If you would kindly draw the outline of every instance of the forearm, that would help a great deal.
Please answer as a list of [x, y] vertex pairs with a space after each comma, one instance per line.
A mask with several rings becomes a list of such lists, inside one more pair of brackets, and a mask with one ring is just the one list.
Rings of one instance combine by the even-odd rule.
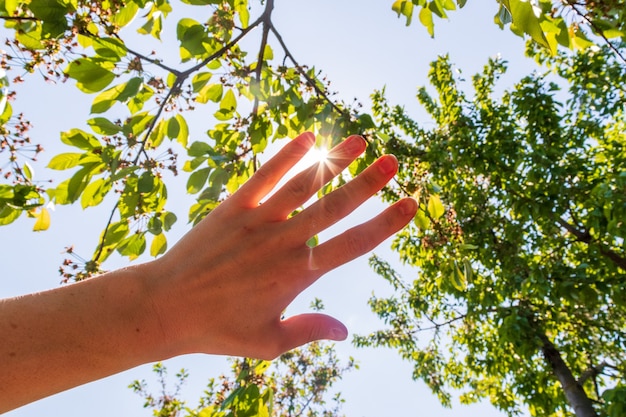
[[20, 406], [35, 400], [121, 371], [158, 358], [159, 353], [154, 351], [159, 331], [148, 315], [153, 311], [146, 296], [145, 284], [149, 278], [141, 275], [145, 270], [143, 266], [121, 270], [79, 283], [40, 293], [0, 301], [0, 332], [3, 336], [0, 345], [0, 362], [3, 368], [0, 374], [0, 413]]

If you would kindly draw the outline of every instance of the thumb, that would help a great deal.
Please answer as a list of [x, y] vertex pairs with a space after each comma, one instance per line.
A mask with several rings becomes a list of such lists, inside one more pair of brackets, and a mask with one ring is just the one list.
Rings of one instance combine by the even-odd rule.
[[282, 344], [285, 351], [289, 350], [313, 341], [325, 339], [338, 341], [342, 341], [346, 339], [348, 335], [348, 330], [340, 321], [330, 316], [322, 314], [312, 313], [294, 316], [282, 321]]

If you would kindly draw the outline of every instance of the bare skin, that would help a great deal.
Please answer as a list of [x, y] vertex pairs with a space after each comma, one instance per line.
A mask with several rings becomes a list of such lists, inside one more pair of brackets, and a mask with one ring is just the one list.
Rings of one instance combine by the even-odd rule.
[[404, 198], [362, 225], [352, 228], [312, 249], [305, 244], [308, 239], [346, 216], [385, 185], [397, 171], [397, 162], [393, 156], [383, 156], [356, 178], [293, 217], [288, 216], [364, 151], [365, 141], [357, 136], [350, 137], [331, 151], [327, 164], [314, 166], [300, 173], [261, 204], [278, 182], [307, 152], [314, 143], [314, 135], [306, 132], [289, 143], [232, 196], [183, 237], [167, 254], [157, 260], [111, 272], [90, 280], [40, 293], [0, 301], [0, 413], [67, 389], [114, 374], [139, 365], [183, 354], [200, 352], [271, 359], [290, 349], [318, 339], [343, 340], [347, 337], [347, 328], [336, 319], [322, 314], [301, 314], [283, 320], [280, 315], [296, 296], [325, 273], [369, 251], [409, 222], [417, 210], [416, 201]]

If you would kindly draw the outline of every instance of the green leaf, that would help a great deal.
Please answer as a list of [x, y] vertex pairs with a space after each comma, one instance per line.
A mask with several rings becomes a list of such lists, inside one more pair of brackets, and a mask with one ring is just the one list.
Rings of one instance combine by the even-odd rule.
[[433, 219], [437, 219], [441, 217], [445, 213], [445, 209], [438, 195], [430, 195], [427, 208], [428, 212]]
[[511, 14], [507, 8], [502, 4], [501, 5], [500, 3], [498, 12], [494, 17], [494, 22], [503, 30], [504, 26], [512, 22], [512, 18]]
[[196, 141], [191, 144], [188, 150], [188, 155], [194, 157], [201, 157], [211, 154], [212, 148], [208, 143], [204, 142]]
[[468, 259], [463, 259], [463, 269], [465, 281], [467, 283], [472, 282], [473, 275], [473, 271], [471, 263]]
[[376, 125], [374, 121], [371, 116], [372, 115], [366, 114], [360, 114], [357, 119], [359, 123], [360, 127], [360, 129], [364, 131], [367, 130], [376, 128]]
[[48, 229], [50, 225], [50, 215], [48, 210], [43, 206], [35, 215], [36, 221], [33, 228], [33, 231], [44, 231]]
[[139, 9], [139, 5], [133, 1], [129, 1], [121, 4], [125, 4], [113, 17], [113, 22], [121, 27], [125, 26], [133, 20]]
[[136, 96], [143, 82], [143, 79], [139, 77], [135, 77], [124, 83], [115, 86], [103, 92], [96, 96], [92, 104], [91, 111], [93, 113], [102, 113], [110, 109], [116, 101], [119, 102], [125, 102], [130, 98]]
[[123, 58], [127, 55], [127, 50], [124, 44], [121, 40], [114, 38], [92, 38], [92, 45], [95, 51], [99, 57], [116, 62], [120, 61]]
[[160, 14], [156, 16], [152, 16], [138, 29], [138, 33], [149, 35], [151, 35], [155, 38], [161, 40], [160, 35], [162, 31], [162, 24], [163, 20]]
[[192, 86], [194, 93], [198, 93], [205, 87], [212, 77], [212, 73], [208, 72], [200, 72], [195, 75], [192, 80]]
[[178, 120], [174, 117], [173, 117], [168, 120], [167, 125], [167, 136], [171, 139], [177, 139], [178, 136], [180, 131], [180, 126]]
[[137, 188], [137, 192], [142, 193], [149, 193], [153, 191], [155, 187], [155, 178], [153, 174], [149, 171], [145, 171], [138, 179]]
[[91, 179], [91, 172], [93, 168], [93, 165], [83, 167], [83, 168], [78, 171], [71, 177], [67, 183], [67, 202], [72, 203], [78, 200], [78, 199]]
[[150, 255], [154, 257], [165, 253], [167, 249], [167, 240], [164, 234], [162, 233], [155, 236], [152, 241], [150, 249]]
[[118, 222], [114, 223], [108, 228], [106, 236], [104, 240], [104, 246], [116, 246], [130, 231], [127, 221], [123, 220]]
[[238, 15], [243, 29], [249, 26], [249, 19], [248, 0], [234, 0], [234, 10]]
[[85, 150], [92, 150], [96, 148], [100, 147], [100, 143], [96, 137], [83, 131], [79, 129], [73, 129], [61, 133], [61, 141], [66, 144]]
[[[423, 210], [420, 208], [417, 212], [414, 218], [414, 222], [417, 227], [421, 230], [427, 230], [430, 226], [430, 220]], [[423, 205], [420, 206], [423, 207]]]
[[205, 27], [195, 20], [188, 18], [183, 18], [178, 22], [177, 29], [177, 38], [180, 42], [180, 55], [183, 62], [185, 62], [193, 58], [201, 58], [205, 55], [207, 51], [203, 43], [208, 40]]
[[104, 178], [100, 178], [93, 181], [88, 185], [85, 188], [81, 196], [81, 205], [83, 209], [92, 206], [96, 206], [100, 204], [103, 200], [106, 195], [110, 190], [112, 186], [112, 182]]
[[187, 192], [191, 194], [195, 194], [202, 190], [206, 184], [211, 170], [210, 166], [206, 168], [203, 168], [193, 172], [189, 177], [187, 184]]
[[148, 148], [156, 148], [160, 146], [165, 137], [166, 128], [168, 127], [169, 122], [161, 118], [157, 123], [150, 134]]
[[101, 135], [114, 135], [118, 133], [123, 129], [118, 125], [103, 117], [97, 117], [88, 120], [87, 122], [94, 132]]
[[550, 46], [541, 27], [539, 18], [535, 14], [532, 4], [528, 1], [518, 0], [509, 0], [510, 11], [512, 18], [512, 25], [530, 36], [536, 42], [541, 45], [549, 48]]
[[13, 208], [5, 205], [4, 207], [0, 208], [0, 225], [7, 225], [13, 222], [19, 218], [22, 214], [22, 210]]
[[71, 168], [77, 166], [81, 157], [85, 154], [79, 153], [60, 153], [62, 154], [55, 155], [48, 164], [47, 167], [52, 169], [59, 170], [63, 170]]
[[196, 96], [196, 101], [203, 103], [207, 103], [208, 101], [212, 101], [218, 103], [222, 99], [223, 91], [223, 86], [220, 82], [219, 84], [209, 84], [203, 87], [199, 92], [197, 98]]
[[170, 139], [178, 141], [182, 145], [186, 147], [188, 138], [188, 127], [186, 122], [183, 116], [179, 114], [169, 119], [167, 125], [167, 135]]
[[88, 93], [94, 93], [100, 91], [109, 85], [116, 76], [111, 70], [114, 66], [110, 63], [106, 62], [96, 62], [90, 58], [81, 58], [71, 62], [66, 70], [67, 75], [77, 81], [77, 87], [82, 91]]
[[457, 261], [455, 260], [453, 264], [453, 272], [451, 281], [454, 288], [458, 290], [459, 291], [464, 291], [466, 287], [465, 275], [461, 270], [458, 265]]
[[69, 28], [66, 15], [76, 10], [70, 2], [66, 2], [59, 0], [48, 0], [46, 1], [32, 1], [28, 4], [28, 8], [36, 18], [42, 20], [42, 32], [46, 38], [55, 38], [61, 35]]
[[432, 38], [433, 36], [434, 38], [434, 27], [433, 14], [431, 10], [428, 8], [424, 7], [420, 10], [419, 14], [419, 18], [422, 25], [426, 27], [428, 32]]
[[28, 180], [32, 180], [33, 178], [33, 169], [28, 162], [24, 162], [22, 167], [22, 171], [24, 175]]
[[185, 119], [181, 114], [177, 114], [174, 118], [178, 121], [179, 131], [177, 137], [175, 138], [183, 147], [187, 147], [189, 136], [189, 129], [187, 123]]
[[310, 238], [306, 241], [306, 245], [310, 248], [312, 248], [316, 247], [319, 243], [319, 239], [318, 235], [314, 235], [314, 236]]
[[406, 25], [409, 26], [411, 22], [412, 18], [413, 10], [413, 3], [409, 0], [396, 0], [392, 6], [392, 10], [396, 12], [398, 16], [404, 15], [406, 18]]
[[122, 130], [125, 136], [136, 139], [140, 137], [146, 130], [148, 125], [153, 121], [155, 116], [148, 112], [143, 112], [134, 115], [129, 119], [127, 119], [122, 127]]
[[146, 242], [145, 233], [134, 233], [129, 237], [125, 238], [119, 245], [117, 249], [121, 255], [129, 257], [130, 260], [134, 260], [142, 254], [143, 254], [146, 248]]
[[233, 112], [237, 107], [237, 101], [234, 93], [232, 89], [228, 89], [220, 102], [220, 109], [229, 112]]
[[165, 231], [169, 231], [173, 225], [174, 225], [177, 220], [177, 218], [175, 214], [170, 212], [165, 212], [162, 217], [163, 225], [163, 227]]
[[146, 102], [154, 95], [154, 91], [148, 86], [144, 84], [138, 92], [130, 97], [127, 101], [127, 106], [132, 114], [139, 112], [143, 107]]

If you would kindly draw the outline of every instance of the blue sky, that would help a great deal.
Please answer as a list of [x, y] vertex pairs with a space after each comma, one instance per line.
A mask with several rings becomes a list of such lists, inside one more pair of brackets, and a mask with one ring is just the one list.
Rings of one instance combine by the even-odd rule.
[[[285, 41], [300, 63], [315, 66], [328, 75], [334, 89], [347, 101], [357, 98], [367, 106], [372, 90], [385, 87], [391, 102], [402, 104], [422, 123], [430, 123], [414, 98], [418, 86], [425, 85], [429, 63], [446, 52], [467, 77], [481, 69], [489, 57], [499, 54], [510, 63], [510, 71], [501, 84], [506, 87], [535, 68], [534, 63], [523, 57], [523, 40], [506, 31], [500, 31], [493, 23], [496, 1], [471, 0], [464, 10], [452, 14], [450, 21], [436, 21], [436, 39], [432, 39], [417, 22], [407, 28], [391, 9], [392, 0], [317, 0], [276, 0], [274, 20]], [[63, 247], [74, 244], [80, 253], [89, 254], [102, 227], [110, 205], [104, 205], [84, 212], [78, 207], [58, 207], [52, 214], [52, 227], [45, 233], [31, 233], [32, 221], [23, 218], [14, 224], [0, 229], [0, 256], [4, 272], [0, 286], [0, 298], [56, 287], [59, 281], [57, 270], [63, 258]], [[356, 349], [347, 341], [336, 346], [341, 357], [355, 356], [362, 369], [347, 374], [339, 386], [347, 402], [343, 410], [347, 416], [369, 417], [390, 415], [499, 416], [489, 405], [457, 406], [451, 410], [443, 409], [424, 385], [411, 379], [411, 367], [390, 350]], [[25, 417], [51, 415], [104, 417], [114, 415], [150, 416], [150, 412], [142, 409], [142, 400], [125, 387], [134, 379], [152, 379], [149, 364], [112, 377], [71, 390], [7, 413], [7, 417]], [[374, 290], [380, 296], [388, 292], [384, 282], [369, 269], [365, 256], [328, 274], [295, 301], [287, 313], [307, 311], [309, 302], [315, 297], [323, 299], [328, 312], [345, 322], [352, 333], [366, 333], [383, 326], [365, 305]], [[30, 79], [19, 95], [16, 108], [28, 113], [35, 127], [31, 135], [47, 149], [35, 171], [40, 178], [49, 177], [50, 172], [41, 172], [53, 154], [67, 150], [59, 144], [58, 132], [80, 126], [87, 117], [91, 98], [80, 94], [70, 85], [52, 86]], [[225, 358], [202, 355], [190, 355], [166, 361], [173, 375], [181, 367], [189, 368], [191, 376], [184, 389], [184, 396], [192, 406], [201, 393], [208, 378], [227, 370]], [[170, 241], [182, 235], [189, 228], [183, 218], [193, 197], [185, 195], [183, 177], [178, 180], [181, 187], [170, 187], [170, 201], [179, 206], [172, 208], [181, 215]], [[351, 225], [364, 221], [383, 208], [382, 204], [373, 199], [347, 219], [322, 235], [324, 239]], [[150, 46], [176, 64], [176, 40]], [[375, 252], [397, 265], [397, 262], [386, 241]], [[398, 266], [406, 278], [413, 279], [418, 272]], [[209, 127], [201, 123], [191, 129], [202, 134]], [[125, 260], [115, 259], [107, 268], [124, 266]], [[136, 49], [146, 47], [145, 40], [138, 38]]]

